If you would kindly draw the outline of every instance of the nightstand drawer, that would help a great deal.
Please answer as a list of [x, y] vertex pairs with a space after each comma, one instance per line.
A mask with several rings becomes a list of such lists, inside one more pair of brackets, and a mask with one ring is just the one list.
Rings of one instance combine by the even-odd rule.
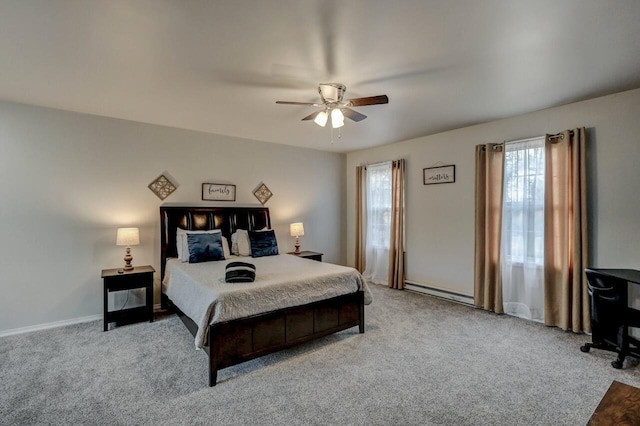
[[153, 284], [153, 273], [148, 273], [133, 275], [125, 275], [109, 277], [104, 277], [104, 283], [108, 290], [109, 291], [115, 291], [132, 289], [144, 287]]

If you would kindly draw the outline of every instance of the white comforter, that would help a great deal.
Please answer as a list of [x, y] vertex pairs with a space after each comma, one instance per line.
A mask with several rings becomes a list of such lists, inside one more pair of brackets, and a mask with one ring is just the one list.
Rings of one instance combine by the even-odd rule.
[[[172, 301], [177, 306], [199, 326], [195, 341], [196, 347], [201, 348], [205, 344], [208, 325], [267, 312], [287, 307], [297, 306], [354, 292], [364, 290], [365, 304], [370, 304], [372, 300], [371, 295], [364, 279], [359, 272], [352, 268], [300, 258], [287, 254], [256, 258], [242, 257], [219, 261], [188, 264], [172, 258], [167, 261], [163, 290]], [[256, 280], [252, 283], [224, 283], [225, 266], [232, 261], [242, 261], [254, 264], [256, 268]]]

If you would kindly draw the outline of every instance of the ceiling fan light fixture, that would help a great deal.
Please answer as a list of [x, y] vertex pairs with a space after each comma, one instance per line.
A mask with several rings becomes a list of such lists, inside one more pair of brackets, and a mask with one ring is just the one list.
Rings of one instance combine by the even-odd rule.
[[318, 90], [322, 98], [323, 102], [341, 102], [344, 94], [346, 90], [346, 86], [340, 83], [321, 83]]
[[277, 104], [318, 107], [322, 110], [314, 112], [301, 119], [304, 121], [313, 121], [321, 127], [325, 127], [330, 115], [332, 129], [338, 129], [344, 126], [344, 122], [345, 116], [355, 122], [359, 122], [368, 117], [350, 108], [365, 106], [387, 104], [389, 100], [387, 95], [381, 95], [348, 99], [343, 101], [344, 94], [346, 91], [346, 86], [340, 83], [321, 83], [317, 88], [321, 98], [321, 102], [276, 101]]
[[326, 111], [321, 111], [316, 117], [314, 120], [315, 123], [321, 127], [324, 127], [326, 124], [328, 119], [328, 115]]
[[335, 128], [339, 128], [343, 126], [344, 126], [344, 116], [342, 112], [339, 108], [333, 108], [331, 112], [332, 127]]

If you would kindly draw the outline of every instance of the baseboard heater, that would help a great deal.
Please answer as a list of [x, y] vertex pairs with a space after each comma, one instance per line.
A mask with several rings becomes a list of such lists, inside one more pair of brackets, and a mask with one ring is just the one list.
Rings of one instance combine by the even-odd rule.
[[475, 306], [474, 303], [473, 297], [471, 296], [458, 293], [447, 290], [440, 289], [421, 284], [405, 281], [405, 286], [407, 290], [409, 290], [434, 296], [450, 300], [472, 306]]

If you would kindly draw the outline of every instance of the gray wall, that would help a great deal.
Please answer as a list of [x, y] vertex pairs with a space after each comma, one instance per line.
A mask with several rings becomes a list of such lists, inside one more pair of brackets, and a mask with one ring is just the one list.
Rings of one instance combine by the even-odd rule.
[[[343, 219], [345, 212], [345, 155], [241, 139], [11, 103], [0, 102], [0, 180], [2, 187], [0, 210], [0, 269], [1, 273], [0, 332], [38, 325], [100, 315], [102, 308], [100, 269], [121, 267], [125, 248], [115, 246], [116, 228], [127, 226], [140, 227], [142, 245], [133, 247], [134, 265], [152, 264], [159, 271], [159, 206], [163, 203], [146, 186], [161, 173], [168, 172], [178, 185], [177, 191], [166, 199], [166, 203], [201, 204], [202, 182], [237, 184], [237, 197], [235, 205], [259, 205], [252, 192], [260, 182], [265, 182], [275, 195], [268, 201], [281, 252], [293, 250], [294, 239], [288, 233], [289, 223], [303, 221], [306, 233], [301, 239], [302, 248], [324, 252], [326, 261], [343, 264], [346, 258]], [[138, 303], [135, 296], [127, 307]]]
[[[355, 165], [399, 158], [407, 159], [406, 221], [407, 225], [407, 280], [469, 295], [473, 294], [474, 244], [474, 148], [476, 144], [526, 138], [583, 126], [587, 128], [592, 255], [592, 266], [601, 267], [640, 268], [640, 89], [613, 95], [402, 142], [347, 154], [347, 264], [354, 265], [354, 209]], [[422, 169], [433, 165], [438, 162], [456, 165], [456, 183], [424, 186], [422, 182]]]
[[[2, 187], [0, 210], [0, 265], [1, 271], [0, 332], [102, 314], [100, 269], [121, 266], [124, 248], [115, 246], [116, 227], [139, 226], [142, 244], [133, 248], [134, 264], [150, 264], [159, 268], [159, 201], [146, 186], [161, 173], [168, 172], [180, 187], [167, 199], [168, 203], [199, 204], [202, 181], [237, 184], [237, 205], [256, 204], [251, 191], [263, 180], [276, 195], [268, 202], [281, 251], [293, 249], [293, 239], [288, 234], [288, 223], [298, 221], [305, 222], [305, 236], [301, 238], [302, 248], [323, 251], [328, 262], [354, 264], [354, 165], [404, 157], [408, 160], [407, 205], [407, 260], [408, 280], [471, 295], [473, 287], [473, 231], [474, 167], [473, 148], [476, 144], [523, 138], [580, 126], [588, 127], [589, 146], [592, 266], [640, 268], [640, 167], [640, 89], [623, 93], [358, 152], [343, 155], [23, 105], [0, 102], [0, 180]], [[422, 186], [422, 169], [440, 162], [456, 165], [456, 184]]]

